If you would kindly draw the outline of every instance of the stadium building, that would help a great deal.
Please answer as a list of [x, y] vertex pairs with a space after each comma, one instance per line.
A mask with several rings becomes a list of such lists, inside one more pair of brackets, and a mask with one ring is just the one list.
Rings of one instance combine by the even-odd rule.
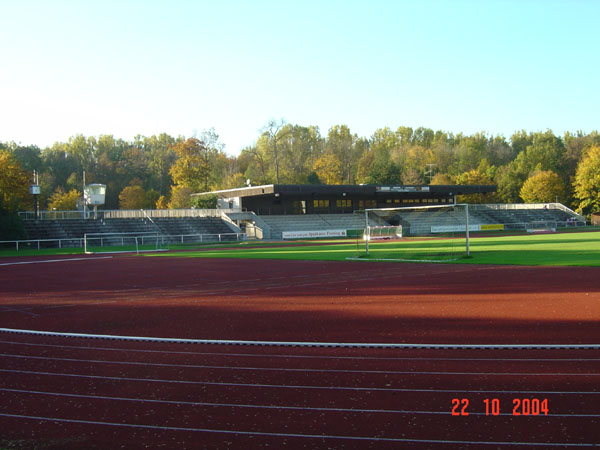
[[241, 188], [192, 194], [193, 197], [204, 197], [214, 195], [218, 196], [218, 207], [222, 209], [231, 209], [243, 211], [251, 211], [259, 215], [343, 214], [353, 213], [354, 211], [375, 208], [415, 206], [448, 205], [456, 202], [456, 197], [461, 195], [494, 193], [497, 187], [493, 185], [414, 185], [392, 186], [360, 185], [292, 185], [271, 184]]
[[[136, 241], [135, 245], [151, 240], [165, 244], [186, 244], [248, 239], [264, 239], [275, 240], [320, 237], [362, 236], [365, 229], [402, 226], [403, 235], [414, 235], [442, 233], [455, 228], [465, 229], [467, 218], [469, 230], [477, 231], [496, 230], [547, 231], [559, 228], [585, 225], [585, 219], [559, 203], [523, 204], [470, 204], [466, 215], [456, 204], [461, 202], [460, 196], [483, 195], [495, 192], [497, 186], [489, 185], [308, 185], [271, 184], [193, 194], [193, 197], [217, 197], [218, 209], [129, 210], [67, 211], [20, 212], [28, 238], [23, 240], [0, 242], [4, 246], [15, 248], [68, 247], [86, 247], [86, 243], [107, 246]], [[387, 212], [371, 212], [375, 208], [384, 208]]]

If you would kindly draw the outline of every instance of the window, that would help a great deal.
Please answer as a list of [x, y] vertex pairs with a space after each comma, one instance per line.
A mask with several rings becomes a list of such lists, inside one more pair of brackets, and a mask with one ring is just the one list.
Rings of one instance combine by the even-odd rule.
[[336, 200], [336, 207], [339, 208], [348, 208], [352, 206], [352, 203], [350, 199], [338, 199], [340, 200]]
[[306, 214], [306, 202], [304, 201], [294, 201], [293, 204], [293, 213], [296, 214]]
[[377, 206], [377, 204], [375, 200], [359, 200], [358, 205], [359, 209], [363, 209], [376, 208]]
[[329, 200], [313, 200], [313, 206], [316, 210], [317, 209], [329, 208]]

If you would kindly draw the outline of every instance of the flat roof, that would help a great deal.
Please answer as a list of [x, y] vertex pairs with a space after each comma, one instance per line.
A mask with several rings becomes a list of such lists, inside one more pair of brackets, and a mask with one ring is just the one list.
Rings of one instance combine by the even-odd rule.
[[390, 193], [426, 193], [448, 195], [462, 195], [495, 192], [498, 186], [493, 185], [370, 185], [321, 185], [299, 184], [271, 184], [265, 185], [198, 193], [192, 194], [194, 196], [216, 195], [220, 198], [249, 197], [265, 195], [284, 194], [291, 195], [305, 194], [332, 195], [349, 194], [372, 195]]

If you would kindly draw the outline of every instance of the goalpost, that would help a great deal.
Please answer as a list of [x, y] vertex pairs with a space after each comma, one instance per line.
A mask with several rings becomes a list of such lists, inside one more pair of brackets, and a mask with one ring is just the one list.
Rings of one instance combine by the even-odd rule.
[[168, 250], [168, 243], [163, 234], [156, 232], [147, 232], [133, 233], [85, 233], [83, 241], [85, 254], [112, 253], [134, 253], [138, 254], [142, 252], [164, 251]]
[[435, 262], [440, 261], [451, 261], [470, 255], [469, 234], [470, 230], [468, 204], [449, 204], [425, 206], [364, 209], [362, 244], [357, 241], [357, 258], [369, 260], [410, 261]]

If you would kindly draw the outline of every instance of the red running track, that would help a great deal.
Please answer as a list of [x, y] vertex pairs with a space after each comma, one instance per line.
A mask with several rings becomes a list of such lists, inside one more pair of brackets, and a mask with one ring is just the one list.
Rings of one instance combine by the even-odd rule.
[[[312, 348], [200, 345], [97, 340], [0, 333], [0, 425], [2, 446], [71, 448], [551, 448], [585, 447], [600, 443], [600, 352], [596, 350], [511, 350]], [[0, 266], [1, 327], [65, 332], [202, 339], [473, 344], [599, 344], [599, 269], [350, 263], [278, 262], [127, 257]], [[485, 400], [500, 407], [499, 415], [486, 415]], [[513, 402], [525, 400], [515, 411], [529, 414], [513, 415]], [[544, 403], [549, 411], [532, 411]]]

